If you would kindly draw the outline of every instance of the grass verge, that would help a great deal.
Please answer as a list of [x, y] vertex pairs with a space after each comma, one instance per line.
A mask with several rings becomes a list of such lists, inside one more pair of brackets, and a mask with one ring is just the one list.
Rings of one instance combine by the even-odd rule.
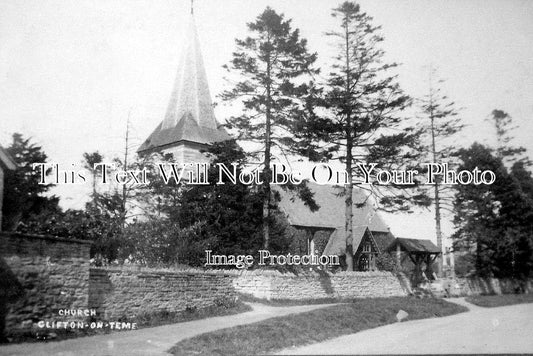
[[238, 300], [236, 303], [227, 303], [216, 305], [201, 309], [187, 309], [182, 312], [169, 312], [165, 311], [157, 313], [147, 313], [138, 315], [134, 320], [137, 324], [138, 328], [145, 328], [190, 321], [195, 320], [220, 316], [233, 315], [253, 310], [250, 306]]
[[533, 294], [504, 294], [502, 295], [487, 295], [471, 296], [466, 298], [467, 302], [483, 307], [496, 307], [510, 305], [526, 303], [533, 303]]
[[238, 299], [243, 302], [258, 303], [274, 307], [279, 306], [279, 307], [290, 306], [304, 305], [325, 304], [352, 303], [353, 298], [349, 299], [331, 298], [306, 299], [298, 300], [288, 299], [284, 299], [268, 300], [254, 297], [250, 295], [244, 294], [239, 294]]
[[464, 307], [438, 299], [429, 298], [423, 299], [418, 299], [410, 297], [396, 297], [392, 298], [374, 298], [353, 300], [346, 304], [341, 304], [316, 310], [309, 312], [274, 318], [251, 324], [224, 329], [200, 335], [177, 343], [170, 351], [174, 355], [250, 355], [270, 353], [294, 346], [300, 346], [323, 341], [335, 337], [352, 333], [396, 322], [395, 316], [400, 309], [408, 312], [409, 320], [445, 316], [467, 311]]
[[221, 305], [217, 305], [201, 309], [187, 309], [186, 311], [177, 313], [165, 313], [162, 315], [151, 313], [144, 315], [140, 315], [136, 318], [139, 328], [143, 328], [183, 322], [220, 316], [233, 315], [253, 310], [249, 305], [245, 304], [241, 301]]

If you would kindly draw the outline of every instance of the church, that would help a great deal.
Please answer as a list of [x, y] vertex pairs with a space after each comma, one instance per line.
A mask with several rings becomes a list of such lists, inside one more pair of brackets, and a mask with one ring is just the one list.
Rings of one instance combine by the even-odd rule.
[[[170, 152], [178, 163], [199, 162], [208, 162], [208, 158], [202, 153], [210, 144], [232, 139], [215, 117], [192, 9], [187, 30], [185, 47], [182, 52], [173, 88], [165, 115], [162, 121], [141, 145], [137, 151], [141, 156], [156, 152], [166, 154]], [[303, 254], [323, 254], [344, 256], [345, 252], [344, 225], [344, 200], [339, 194], [342, 188], [327, 185], [309, 184], [320, 209], [313, 213], [301, 200], [290, 192], [279, 190], [281, 196], [280, 209], [285, 215], [290, 225], [289, 234], [293, 242], [293, 252]], [[389, 228], [373, 207], [372, 208], [361, 191], [354, 190], [354, 216], [353, 220], [355, 268], [359, 270], [376, 270], [375, 258], [378, 254], [384, 253], [386, 248], [394, 239]]]

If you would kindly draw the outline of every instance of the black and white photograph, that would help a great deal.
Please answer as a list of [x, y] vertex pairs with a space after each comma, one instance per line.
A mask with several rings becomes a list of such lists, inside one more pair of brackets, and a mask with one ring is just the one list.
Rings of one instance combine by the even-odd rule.
[[220, 355], [520, 354], [533, 354], [533, 128], [533, 1], [517, 0], [1, 0], [0, 5], [0, 355], [125, 356]]

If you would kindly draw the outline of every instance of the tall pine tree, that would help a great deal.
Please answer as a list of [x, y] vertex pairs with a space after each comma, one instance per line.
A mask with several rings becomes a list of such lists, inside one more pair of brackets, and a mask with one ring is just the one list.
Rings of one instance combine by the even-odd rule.
[[[380, 169], [392, 169], [406, 166], [408, 160], [413, 160], [417, 157], [410, 148], [415, 146], [417, 136], [414, 127], [405, 124], [400, 114], [411, 102], [410, 98], [403, 93], [396, 80], [396, 76], [389, 73], [397, 65], [384, 63], [384, 52], [379, 46], [384, 39], [380, 34], [380, 27], [372, 24], [373, 18], [362, 11], [358, 4], [346, 1], [332, 11], [332, 16], [339, 21], [339, 29], [326, 34], [333, 41], [337, 52], [328, 77], [324, 97], [316, 103], [327, 110], [314, 110], [321, 115], [309, 115], [300, 117], [306, 120], [300, 127], [308, 127], [298, 132], [315, 133], [312, 137], [300, 136], [303, 138], [322, 141], [324, 149], [322, 153], [327, 159], [337, 159], [344, 163], [348, 178], [345, 188], [345, 214], [346, 254], [347, 270], [353, 270], [353, 203], [352, 198], [354, 185], [362, 175], [357, 163], [376, 163]], [[384, 207], [407, 209], [409, 199], [419, 200], [423, 198], [417, 194], [409, 195], [399, 189], [394, 191], [373, 185], [368, 188]]]
[[308, 75], [318, 73], [312, 66], [316, 59], [316, 54], [308, 52], [306, 40], [300, 37], [299, 30], [292, 28], [291, 20], [286, 20], [283, 15], [268, 7], [253, 22], [248, 24], [249, 36], [243, 39], [236, 39], [237, 48], [230, 63], [226, 68], [233, 74], [239, 75], [233, 87], [222, 94], [222, 100], [242, 103], [242, 114], [229, 120], [229, 126], [239, 129], [239, 140], [252, 142], [260, 145], [258, 151], [248, 155], [260, 160], [263, 170], [262, 181], [263, 205], [262, 213], [263, 221], [263, 247], [268, 249], [270, 230], [271, 190], [269, 182], [271, 178], [271, 165], [274, 149], [294, 149], [301, 143], [293, 134], [296, 119], [305, 113], [305, 105], [301, 99], [307, 95], [309, 86], [304, 83]]
[[[451, 169], [456, 167], [456, 158], [451, 154], [455, 151], [453, 138], [464, 126], [458, 116], [459, 112], [454, 102], [449, 99], [442, 91], [441, 85], [444, 81], [437, 78], [435, 69], [429, 68], [428, 89], [428, 93], [418, 100], [420, 108], [422, 111], [421, 123], [423, 128], [423, 135], [427, 154], [428, 152], [427, 162], [440, 163], [448, 163]], [[435, 179], [435, 183], [433, 187], [433, 201], [435, 212], [435, 221], [437, 244], [441, 252], [443, 250], [442, 243], [443, 237], [441, 227], [441, 223], [442, 211], [452, 211], [453, 207], [453, 187], [441, 184], [440, 176]], [[443, 259], [441, 254], [438, 258], [438, 275], [442, 277], [443, 263]]]

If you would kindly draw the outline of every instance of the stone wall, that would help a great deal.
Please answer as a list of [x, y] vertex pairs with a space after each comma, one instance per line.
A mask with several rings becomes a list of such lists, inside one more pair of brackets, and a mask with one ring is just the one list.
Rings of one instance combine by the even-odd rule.
[[[24, 294], [9, 305], [9, 312], [6, 319], [8, 333], [12, 334], [31, 329], [40, 320], [60, 321], [59, 309], [97, 309], [97, 319], [116, 321], [123, 318], [131, 319], [144, 313], [175, 312], [197, 309], [234, 302], [238, 292], [263, 299], [289, 299], [296, 300], [330, 298], [358, 298], [403, 296], [409, 293], [396, 276], [388, 272], [340, 272], [335, 274], [323, 272], [308, 272], [297, 275], [270, 270], [240, 271], [234, 270], [224, 271], [193, 269], [184, 270], [129, 267], [112, 267], [98, 268], [89, 266], [90, 243], [86, 241], [0, 232], [0, 300], [8, 298], [15, 285], [19, 285]], [[455, 295], [514, 293], [518, 287], [533, 293], [533, 281], [525, 283], [509, 280], [469, 279], [443, 280]], [[71, 321], [75, 318], [67, 317]]]
[[87, 308], [89, 287], [89, 263], [90, 243], [86, 241], [57, 238], [47, 236], [29, 235], [0, 232], [0, 257], [2, 261], [2, 283], [1, 287], [5, 292], [19, 284], [23, 290], [23, 296], [18, 298], [15, 302], [9, 304], [9, 311], [6, 320], [6, 329], [12, 333], [22, 332], [32, 327], [33, 323], [42, 320], [60, 320], [58, 309], [70, 309]]
[[166, 270], [145, 268], [107, 267], [105, 268], [90, 268], [89, 308], [97, 310], [97, 315], [108, 320], [119, 318], [132, 318], [140, 314], [166, 311], [177, 312], [194, 309], [200, 309], [211, 306], [234, 301], [237, 293], [231, 284], [237, 273], [233, 271], [207, 271], [195, 269], [185, 270]]
[[482, 278], [475, 277], [466, 278], [444, 279], [441, 282], [444, 289], [449, 291], [450, 294], [454, 296], [463, 296], [489, 294], [510, 294], [519, 292], [533, 292], [533, 281], [529, 280], [524, 282], [510, 279]]
[[233, 285], [238, 292], [265, 299], [287, 299], [298, 300], [328, 298], [359, 298], [405, 296], [407, 293], [403, 290], [398, 278], [388, 272], [361, 272], [317, 273], [313, 272], [297, 275], [290, 273], [283, 274], [277, 271], [257, 271], [243, 272], [234, 279]]

